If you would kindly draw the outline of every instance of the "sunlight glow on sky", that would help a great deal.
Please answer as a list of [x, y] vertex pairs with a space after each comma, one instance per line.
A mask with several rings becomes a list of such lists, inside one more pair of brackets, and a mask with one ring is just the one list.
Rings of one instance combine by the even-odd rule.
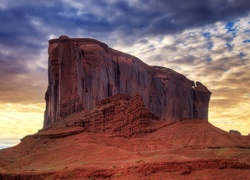
[[0, 136], [0, 149], [6, 147], [14, 145], [18, 143], [20, 139], [29, 134], [33, 134], [37, 132], [38, 130], [42, 128], [43, 120], [43, 113], [45, 105], [44, 103], [30, 104], [26, 105], [14, 103], [8, 103], [4, 104], [0, 104], [0, 123], [1, 127]]
[[113, 48], [133, 55], [151, 65], [165, 66], [185, 75], [190, 79], [202, 82], [212, 93], [209, 112], [209, 121], [216, 126], [227, 131], [232, 129], [238, 130], [245, 135], [250, 134], [250, 91], [249, 87], [250, 77], [250, 0], [205, 0], [201, 1], [167, 0], [105, 0], [87, 0], [82, 3], [76, 0], [59, 0], [51, 1], [45, 0], [40, 2], [27, 0], [13, 2], [4, 0], [0, 0], [0, 21], [5, 23], [0, 28], [0, 129], [0, 146], [14, 140], [8, 142], [8, 138], [19, 139], [28, 134], [33, 134], [42, 128], [45, 103], [44, 96], [47, 86], [47, 81], [48, 39], [56, 38], [64, 34], [70, 37], [85, 37], [98, 39]]

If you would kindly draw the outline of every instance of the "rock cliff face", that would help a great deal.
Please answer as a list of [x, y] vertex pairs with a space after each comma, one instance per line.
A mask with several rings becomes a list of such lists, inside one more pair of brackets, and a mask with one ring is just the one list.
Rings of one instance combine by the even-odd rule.
[[199, 82], [195, 82], [188, 79], [184, 76], [170, 69], [161, 67], [151, 67], [135, 57], [110, 48], [105, 44], [94, 39], [78, 38], [70, 38], [62, 36], [58, 39], [49, 40], [49, 46], [48, 51], [49, 55], [48, 76], [49, 85], [45, 96], [46, 102], [46, 106], [44, 122], [44, 128], [48, 127], [71, 114], [78, 111], [94, 109], [99, 101], [105, 98], [120, 94], [126, 94], [133, 97], [136, 93], [140, 94], [146, 108], [151, 112], [158, 116], [160, 120], [177, 121], [184, 119], [208, 119], [208, 109], [211, 92], [205, 86]]

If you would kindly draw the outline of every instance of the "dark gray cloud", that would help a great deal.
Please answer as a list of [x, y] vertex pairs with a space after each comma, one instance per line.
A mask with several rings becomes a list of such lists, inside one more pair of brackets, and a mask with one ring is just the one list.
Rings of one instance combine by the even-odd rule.
[[[236, 1], [230, 0], [202, 0], [204, 1], [194, 0], [187, 1], [181, 0], [170, 0], [122, 1], [93, 1], [87, 0], [83, 2], [87, 5], [81, 8], [58, 0], [53, 2], [45, 1], [31, 3], [28, 1], [22, 1], [22, 4], [17, 4], [14, 6], [7, 4], [5, 9], [0, 10], [0, 21], [5, 22], [5, 26], [1, 27], [0, 32], [0, 38], [6, 43], [10, 42], [9, 38], [20, 40], [20, 38], [28, 37], [32, 36], [41, 39], [46, 35], [60, 29], [66, 33], [74, 34], [74, 30], [81, 29], [89, 34], [103, 32], [103, 34], [113, 32], [118, 30], [121, 35], [140, 36], [148, 35], [167, 34], [175, 33], [186, 29], [205, 25], [219, 21], [226, 21], [235, 17], [246, 15], [250, 9], [250, 1], [246, 0], [240, 0]], [[36, 18], [41, 21], [44, 25], [48, 27], [48, 32], [42, 32], [34, 28], [31, 22], [31, 18]], [[72, 4], [77, 2], [71, 1]]]
[[[229, 20], [236, 16], [242, 16], [249, 12], [250, 6], [250, 2], [246, 0], [231, 1], [219, 0], [202, 0], [204, 1], [194, 0], [187, 1], [181, 0], [170, 0], [122, 1], [124, 0], [111, 2], [107, 1], [92, 1], [88, 0], [84, 1], [85, 6], [81, 7], [73, 6], [69, 3], [57, 0], [53, 2], [44, 1], [33, 3], [26, 0], [19, 4], [12, 5], [9, 3], [0, 12], [0, 21], [6, 24], [0, 28], [0, 38], [2, 43], [12, 45], [27, 38], [35, 38], [42, 40], [51, 33], [63, 32], [66, 34], [75, 35], [76, 30], [82, 29], [87, 35], [102, 34], [112, 33], [117, 31], [121, 36], [124, 35], [135, 38], [139, 36], [163, 34], [170, 34], [190, 28], [201, 26], [219, 21]], [[35, 18], [47, 27], [47, 31], [42, 31], [34, 27], [31, 21]], [[24, 41], [25, 45], [32, 47], [32, 45]], [[74, 0], [71, 4], [76, 3]]]
[[[250, 9], [250, 2], [246, 0], [235, 1], [215, 0], [202, 0], [204, 1], [194, 0], [187, 1], [181, 0], [157, 0], [159, 1], [152, 0], [144, 1], [140, 0], [135, 5], [128, 2], [130, 1], [119, 3], [113, 4], [115, 10], [121, 12], [121, 15], [114, 19], [116, 23], [118, 19], [122, 19], [121, 23], [125, 23], [127, 28], [124, 29], [125, 32], [130, 33], [136, 32], [143, 35], [170, 34], [190, 28], [198, 27], [217, 22], [218, 21], [227, 21], [237, 16], [237, 17], [246, 15]], [[113, 25], [119, 26], [120, 24], [113, 23]]]

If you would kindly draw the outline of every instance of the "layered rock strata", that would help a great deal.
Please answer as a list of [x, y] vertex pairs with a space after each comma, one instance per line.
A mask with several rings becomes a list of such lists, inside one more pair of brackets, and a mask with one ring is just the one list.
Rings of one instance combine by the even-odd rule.
[[114, 135], [116, 136], [129, 137], [133, 136], [136, 137], [154, 131], [149, 125], [155, 120], [159, 118], [149, 111], [145, 106], [143, 102], [142, 97], [138, 92], [132, 97], [125, 94], [120, 94], [109, 97], [97, 102], [96, 107], [90, 110], [77, 112], [63, 119], [63, 124], [59, 123], [59, 127], [84, 127], [85, 131], [96, 132]]
[[44, 129], [73, 113], [84, 110], [90, 110], [96, 107], [97, 102], [105, 98], [118, 94], [126, 94], [132, 97], [137, 91], [141, 96], [143, 101], [147, 109], [154, 114], [159, 117], [160, 120], [177, 121], [184, 119], [208, 119], [208, 111], [209, 101], [211, 93], [203, 84], [189, 80], [185, 76], [167, 68], [150, 66], [144, 63], [136, 57], [124, 53], [110, 48], [105, 44], [94, 39], [80, 38], [70, 38], [62, 36], [58, 39], [53, 39], [49, 41], [49, 49], [48, 77], [49, 85], [45, 96], [46, 102], [46, 106], [44, 122]]

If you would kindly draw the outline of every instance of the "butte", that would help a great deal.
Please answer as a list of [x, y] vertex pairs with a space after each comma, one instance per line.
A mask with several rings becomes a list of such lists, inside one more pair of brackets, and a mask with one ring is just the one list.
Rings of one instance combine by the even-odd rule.
[[[44, 124], [44, 129], [54, 127], [71, 126], [82, 126], [89, 130], [114, 134], [119, 134], [126, 130], [126, 135], [133, 134], [149, 124], [150, 119], [171, 122], [176, 122], [188, 119], [198, 119], [208, 121], [208, 109], [211, 92], [201, 83], [190, 80], [183, 75], [167, 68], [155, 66], [149, 66], [137, 58], [128, 54], [110, 48], [105, 44], [94, 39], [78, 38], [69, 38], [66, 36], [62, 36], [58, 39], [49, 40], [49, 50], [48, 79], [49, 85], [45, 96], [46, 102], [46, 106]], [[130, 129], [130, 134], [127, 129]]]

